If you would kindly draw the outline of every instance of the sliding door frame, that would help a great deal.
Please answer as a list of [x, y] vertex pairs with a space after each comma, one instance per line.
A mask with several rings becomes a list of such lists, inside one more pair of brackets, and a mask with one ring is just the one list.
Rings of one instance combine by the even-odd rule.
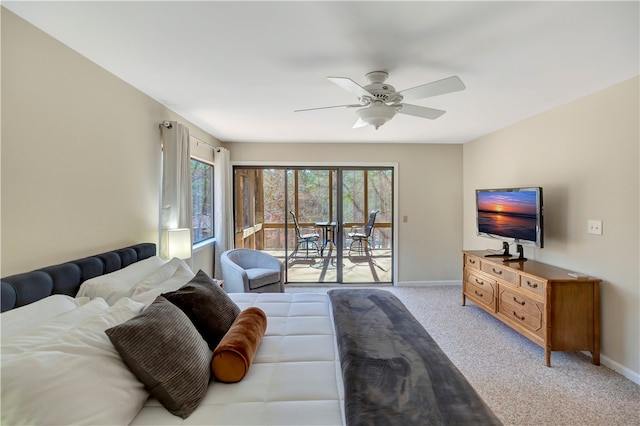
[[[398, 238], [399, 232], [399, 207], [398, 198], [399, 166], [397, 162], [292, 162], [288, 161], [284, 162], [276, 162], [270, 161], [266, 162], [260, 161], [232, 161], [230, 166], [243, 166], [261, 168], [267, 169], [277, 167], [288, 168], [304, 168], [304, 167], [325, 169], [342, 168], [393, 168], [393, 223], [394, 229], [392, 241], [393, 264], [392, 285], [398, 286], [398, 268], [399, 246]], [[341, 204], [343, 200], [339, 200], [337, 204]]]

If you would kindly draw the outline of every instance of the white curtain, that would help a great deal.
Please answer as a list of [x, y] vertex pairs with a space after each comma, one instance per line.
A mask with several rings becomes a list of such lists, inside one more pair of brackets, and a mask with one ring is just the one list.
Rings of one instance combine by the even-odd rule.
[[162, 133], [163, 155], [161, 207], [160, 223], [161, 225], [159, 254], [164, 258], [168, 258], [167, 229], [184, 228], [192, 229], [192, 213], [190, 155], [189, 129], [179, 123], [172, 121], [161, 124]]
[[215, 230], [215, 268], [214, 272], [217, 279], [222, 279], [220, 263], [220, 254], [224, 251], [234, 248], [233, 206], [233, 187], [232, 168], [230, 162], [230, 151], [224, 148], [218, 148], [214, 154], [214, 176], [215, 211], [214, 216]]

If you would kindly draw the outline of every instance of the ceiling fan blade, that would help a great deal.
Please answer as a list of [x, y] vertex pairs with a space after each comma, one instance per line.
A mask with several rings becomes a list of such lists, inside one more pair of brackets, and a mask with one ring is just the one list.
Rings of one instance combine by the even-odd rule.
[[458, 76], [452, 76], [444, 79], [400, 91], [398, 94], [402, 96], [403, 100], [410, 101], [443, 94], [462, 90], [467, 88]]
[[358, 119], [354, 125], [353, 124], [352, 128], [359, 128], [364, 127], [368, 125], [368, 123], [363, 120], [359, 118]]
[[373, 95], [351, 79], [344, 77], [327, 77], [330, 81], [341, 87], [346, 90], [354, 94], [360, 98], [364, 97], [375, 98]]
[[428, 119], [436, 119], [442, 115], [447, 111], [420, 106], [409, 104], [400, 104], [401, 107], [398, 112], [400, 113]]
[[316, 110], [327, 109], [336, 108], [340, 108], [344, 107], [346, 108], [361, 107], [364, 105], [360, 104], [349, 104], [347, 105], [339, 105], [333, 106], [319, 107], [303, 109], [294, 110], [294, 112], [299, 112]]

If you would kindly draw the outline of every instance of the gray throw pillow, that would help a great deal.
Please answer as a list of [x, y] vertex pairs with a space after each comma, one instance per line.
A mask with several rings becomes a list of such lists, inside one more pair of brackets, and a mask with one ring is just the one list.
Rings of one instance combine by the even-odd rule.
[[150, 306], [137, 316], [105, 331], [112, 343], [130, 369], [156, 399], [174, 415], [186, 418], [194, 411], [206, 394], [210, 378], [210, 366], [212, 354], [207, 345], [189, 319], [181, 310], [160, 295]]
[[241, 310], [230, 298], [227, 294], [206, 272], [199, 270], [193, 279], [178, 290], [161, 295], [177, 306], [186, 314], [208, 344], [209, 348], [213, 351], [228, 331]]

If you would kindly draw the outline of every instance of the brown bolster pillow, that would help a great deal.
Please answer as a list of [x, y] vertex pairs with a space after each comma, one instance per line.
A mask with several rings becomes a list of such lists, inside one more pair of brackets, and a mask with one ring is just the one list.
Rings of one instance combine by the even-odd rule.
[[239, 313], [235, 320], [214, 351], [211, 365], [213, 375], [218, 381], [226, 383], [235, 383], [240, 381], [248, 372], [262, 338], [266, 330], [267, 322], [266, 314], [260, 309], [256, 307], [249, 307]]

